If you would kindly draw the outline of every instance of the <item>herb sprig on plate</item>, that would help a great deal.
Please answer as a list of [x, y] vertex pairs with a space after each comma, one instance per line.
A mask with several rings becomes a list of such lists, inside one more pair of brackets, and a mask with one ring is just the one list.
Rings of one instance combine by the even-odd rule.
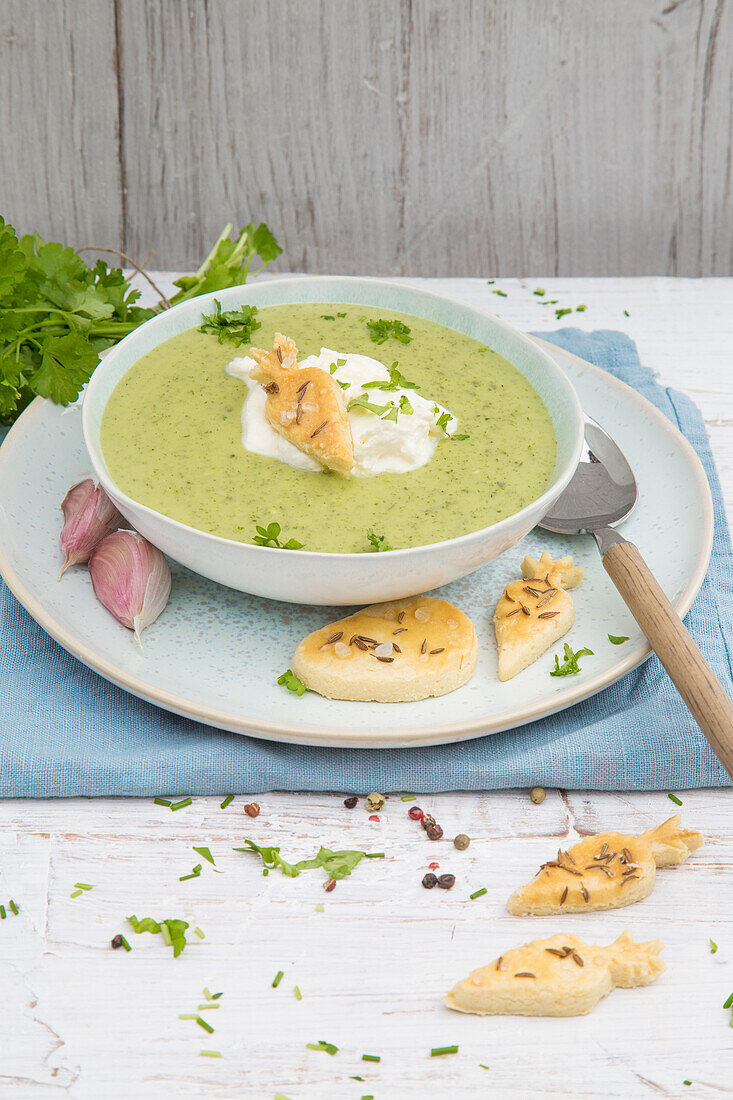
[[367, 538], [373, 549], [379, 552], [389, 551], [394, 548], [386, 541], [386, 537], [383, 535], [378, 536], [371, 528], [367, 532]]
[[554, 677], [565, 676], [579, 673], [581, 670], [579, 663], [579, 659], [584, 656], [593, 655], [593, 651], [587, 648], [583, 648], [574, 653], [570, 644], [564, 643], [564, 660], [561, 665], [558, 655], [555, 655], [555, 667], [549, 674]]
[[287, 862], [280, 855], [280, 847], [260, 846], [248, 838], [244, 838], [247, 847], [236, 847], [233, 851], [253, 852], [261, 857], [264, 872], [277, 868], [287, 877], [298, 877], [303, 870], [321, 868], [325, 871], [329, 879], [338, 880], [348, 876], [355, 867], [365, 858], [384, 858], [384, 853], [368, 853], [348, 850], [336, 851], [321, 846], [317, 854], [313, 859], [300, 861], [293, 864]]

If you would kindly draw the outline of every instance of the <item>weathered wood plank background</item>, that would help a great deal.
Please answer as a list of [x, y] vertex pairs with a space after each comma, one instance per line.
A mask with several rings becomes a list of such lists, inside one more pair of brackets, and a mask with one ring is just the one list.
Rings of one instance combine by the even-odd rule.
[[156, 267], [196, 265], [226, 220], [265, 219], [285, 246], [280, 269], [381, 274], [727, 274], [733, 272], [733, 1], [725, 0], [345, 0], [0, 0], [0, 211], [23, 231], [33, 228], [76, 245], [113, 244], [142, 259], [154, 250]]

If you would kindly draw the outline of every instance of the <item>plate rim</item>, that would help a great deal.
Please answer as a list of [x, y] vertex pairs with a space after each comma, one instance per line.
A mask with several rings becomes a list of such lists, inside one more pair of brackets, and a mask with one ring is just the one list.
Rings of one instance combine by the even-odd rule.
[[[123, 672], [113, 663], [82, 643], [35, 598], [7, 558], [0, 535], [0, 573], [14, 596], [38, 624], [67, 651], [92, 670], [124, 690], [163, 709], [214, 728], [276, 742], [307, 745], [312, 747], [367, 748], [405, 748], [454, 743], [494, 734], [528, 724], [568, 708], [596, 694], [638, 666], [651, 655], [651, 647], [643, 642], [637, 645], [616, 664], [572, 689], [555, 705], [546, 700], [483, 719], [434, 726], [424, 725], [400, 730], [397, 736], [385, 735], [384, 729], [360, 729], [355, 740], [344, 740], [342, 735], [331, 735], [315, 725], [302, 725], [254, 720], [232, 712], [199, 704]], [[703, 510], [703, 533], [705, 549], [684, 589], [673, 605], [682, 618], [689, 610], [707, 573], [713, 543], [714, 517], [712, 493], [700, 459], [689, 441], [663, 412], [631, 386], [577, 355], [538, 337], [530, 336], [550, 355], [561, 353], [597, 375], [606, 384], [621, 389], [644, 409], [671, 438], [687, 459], [695, 480]], [[0, 482], [4, 464], [13, 445], [22, 444], [27, 426], [47, 399], [37, 397], [24, 411], [12, 427], [0, 447]]]

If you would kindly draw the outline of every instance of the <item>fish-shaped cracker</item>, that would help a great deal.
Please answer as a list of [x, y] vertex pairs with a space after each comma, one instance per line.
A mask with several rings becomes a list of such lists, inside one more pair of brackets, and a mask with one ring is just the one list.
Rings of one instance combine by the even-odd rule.
[[545, 550], [539, 560], [527, 556], [522, 563], [522, 578], [508, 584], [497, 604], [494, 619], [498, 653], [498, 676], [501, 681], [509, 680], [535, 661], [572, 627], [574, 619], [574, 604], [566, 589], [575, 587], [583, 578], [583, 570], [573, 565], [571, 556], [555, 560]]
[[547, 939], [537, 940], [506, 952], [487, 966], [476, 970], [452, 989], [445, 998], [445, 1005], [454, 1010], [482, 1015], [571, 1016], [588, 1014], [599, 1000], [616, 988], [631, 988], [651, 984], [666, 968], [659, 956], [664, 944], [658, 941], [635, 943], [626, 931], [609, 946], [589, 945], [574, 934], [559, 933]]
[[449, 693], [468, 681], [476, 668], [478, 644], [473, 622], [461, 611], [447, 601], [419, 596], [369, 606], [350, 616], [332, 623], [309, 635], [297, 646], [293, 661], [293, 672], [308, 688], [329, 698], [381, 702], [413, 701]]
[[324, 467], [347, 474], [354, 466], [353, 441], [343, 392], [331, 375], [318, 367], [297, 368], [297, 347], [291, 339], [276, 332], [272, 351], [252, 347], [251, 354], [257, 365], [251, 369], [251, 376], [262, 383], [267, 395], [266, 416], [273, 429], [303, 452], [309, 455]]
[[689, 855], [704, 843], [704, 837], [698, 832], [681, 829], [679, 815], [675, 815], [661, 825], [638, 836], [615, 833], [604, 833], [587, 837], [567, 851], [559, 850], [556, 858], [542, 865], [535, 878], [512, 894], [507, 904], [509, 912], [518, 916], [539, 916], [619, 908], [641, 900], [650, 894], [654, 886], [657, 867], [668, 867], [685, 862]]

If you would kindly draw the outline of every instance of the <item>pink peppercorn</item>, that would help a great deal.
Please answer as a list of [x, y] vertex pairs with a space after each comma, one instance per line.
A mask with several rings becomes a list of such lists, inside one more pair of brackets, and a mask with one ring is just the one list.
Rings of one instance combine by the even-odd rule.
[[408, 811], [408, 815], [411, 819], [415, 820], [422, 821], [424, 814], [422, 810], [418, 807], [411, 807]]
[[370, 815], [369, 818], [370, 821], [374, 821], [378, 822], [380, 821], [380, 817], [379, 816], [375, 814], [376, 815]]

